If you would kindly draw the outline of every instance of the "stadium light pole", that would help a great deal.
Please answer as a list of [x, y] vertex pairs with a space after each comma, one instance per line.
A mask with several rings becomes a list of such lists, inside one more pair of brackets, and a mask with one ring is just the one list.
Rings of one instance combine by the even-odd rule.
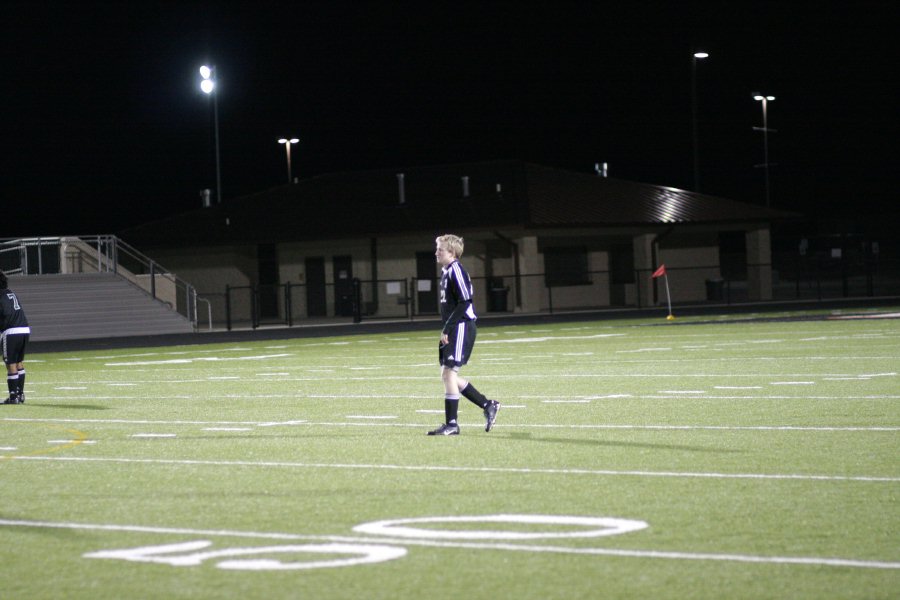
[[293, 180], [292, 178], [291, 157], [291, 146], [299, 142], [299, 139], [295, 138], [282, 138], [278, 140], [279, 144], [285, 144], [287, 163], [288, 181], [289, 185]]
[[217, 90], [216, 67], [212, 66], [202, 65], [199, 70], [202, 79], [200, 85], [201, 90], [209, 96], [212, 96], [214, 119], [215, 152], [216, 172], [216, 193], [217, 203], [221, 204], [221, 176], [220, 165], [219, 134], [217, 100], [218, 92]]
[[767, 105], [769, 101], [774, 101], [775, 97], [773, 96], [756, 93], [753, 96], [754, 100], [762, 102], [763, 128], [754, 127], [754, 131], [762, 131], [764, 139], [764, 162], [760, 165], [754, 166], [764, 168], [765, 174], [765, 184], [766, 206], [771, 207], [770, 190], [769, 167], [770, 166], [768, 152], [768, 132], [777, 132], [777, 130], [771, 130], [768, 128], [767, 115]]
[[693, 146], [693, 161], [694, 191], [699, 193], [700, 189], [699, 158], [698, 108], [697, 85], [697, 61], [708, 58], [709, 54], [701, 51], [693, 52], [692, 59], [692, 124]]

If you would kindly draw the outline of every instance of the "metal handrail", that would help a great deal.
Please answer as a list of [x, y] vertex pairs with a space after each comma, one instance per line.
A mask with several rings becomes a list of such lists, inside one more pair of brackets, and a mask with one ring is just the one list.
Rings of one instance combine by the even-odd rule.
[[[7, 253], [18, 252], [19, 256], [3, 263], [11, 265], [3, 269], [6, 273], [19, 273], [23, 275], [82, 272], [86, 262], [89, 269], [113, 274], [127, 281], [151, 297], [171, 306], [190, 321], [195, 331], [198, 327], [197, 295], [194, 287], [135, 248], [113, 235], [92, 235], [88, 236], [43, 237], [0, 239], [0, 259]], [[44, 253], [45, 248], [57, 246], [57, 252]], [[158, 283], [167, 282], [165, 291], [161, 293]], [[47, 258], [54, 254], [52, 264], [46, 264]]]

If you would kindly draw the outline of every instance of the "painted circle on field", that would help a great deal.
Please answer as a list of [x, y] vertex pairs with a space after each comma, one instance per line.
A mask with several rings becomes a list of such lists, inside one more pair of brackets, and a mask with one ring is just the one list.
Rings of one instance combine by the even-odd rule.
[[229, 549], [224, 551], [208, 553], [207, 557], [242, 556], [276, 553], [305, 553], [334, 555], [352, 555], [348, 558], [342, 558], [302, 562], [284, 562], [272, 559], [238, 559], [222, 560], [216, 564], [217, 568], [232, 570], [294, 570], [341, 567], [384, 562], [405, 556], [408, 551], [403, 547], [380, 545], [330, 543], [319, 544], [293, 545]]
[[[603, 537], [636, 531], [649, 527], [645, 521], [605, 517], [511, 514], [498, 515], [433, 517], [385, 520], [362, 524], [353, 528], [355, 532], [404, 538], [427, 539], [446, 539], [469, 540], [478, 539], [501, 540], [523, 540]], [[431, 529], [409, 525], [437, 524], [453, 524], [457, 523], [503, 523], [519, 525], [557, 526], [567, 528], [561, 531], [471, 530]]]

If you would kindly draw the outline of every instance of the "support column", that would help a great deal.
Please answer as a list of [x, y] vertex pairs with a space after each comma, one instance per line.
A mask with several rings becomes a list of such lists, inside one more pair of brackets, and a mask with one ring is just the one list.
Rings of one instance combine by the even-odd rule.
[[538, 250], [537, 236], [529, 236], [516, 239], [518, 251], [519, 270], [521, 277], [521, 308], [516, 307], [523, 312], [539, 312], [544, 308], [543, 303], [544, 291], [543, 262]]
[[653, 292], [653, 285], [650, 276], [657, 267], [653, 263], [653, 243], [657, 236], [653, 234], [642, 234], [633, 237], [633, 247], [634, 267], [636, 272], [635, 291], [635, 296], [638, 306], [646, 307], [654, 305]]
[[747, 231], [745, 235], [746, 243], [747, 279], [748, 299], [752, 301], [762, 301], [771, 300], [773, 296], [772, 283], [771, 250], [770, 230], [766, 228]]

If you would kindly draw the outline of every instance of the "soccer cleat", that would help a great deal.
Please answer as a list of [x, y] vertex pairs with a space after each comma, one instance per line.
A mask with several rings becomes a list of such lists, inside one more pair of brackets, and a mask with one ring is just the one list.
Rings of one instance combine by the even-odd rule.
[[19, 392], [17, 398], [18, 405], [19, 404], [24, 404], [25, 402], [25, 396], [24, 392]]
[[18, 404], [19, 402], [17, 397], [15, 396], [11, 396], [2, 403], [4, 404]]
[[484, 416], [486, 421], [485, 430], [486, 432], [490, 432], [493, 427], [500, 408], [500, 403], [494, 400], [489, 400], [488, 403], [484, 409]]
[[443, 424], [437, 428], [433, 430], [428, 432], [428, 436], [445, 435], [443, 436], [455, 435], [459, 435], [460, 429], [458, 425], [454, 424]]

